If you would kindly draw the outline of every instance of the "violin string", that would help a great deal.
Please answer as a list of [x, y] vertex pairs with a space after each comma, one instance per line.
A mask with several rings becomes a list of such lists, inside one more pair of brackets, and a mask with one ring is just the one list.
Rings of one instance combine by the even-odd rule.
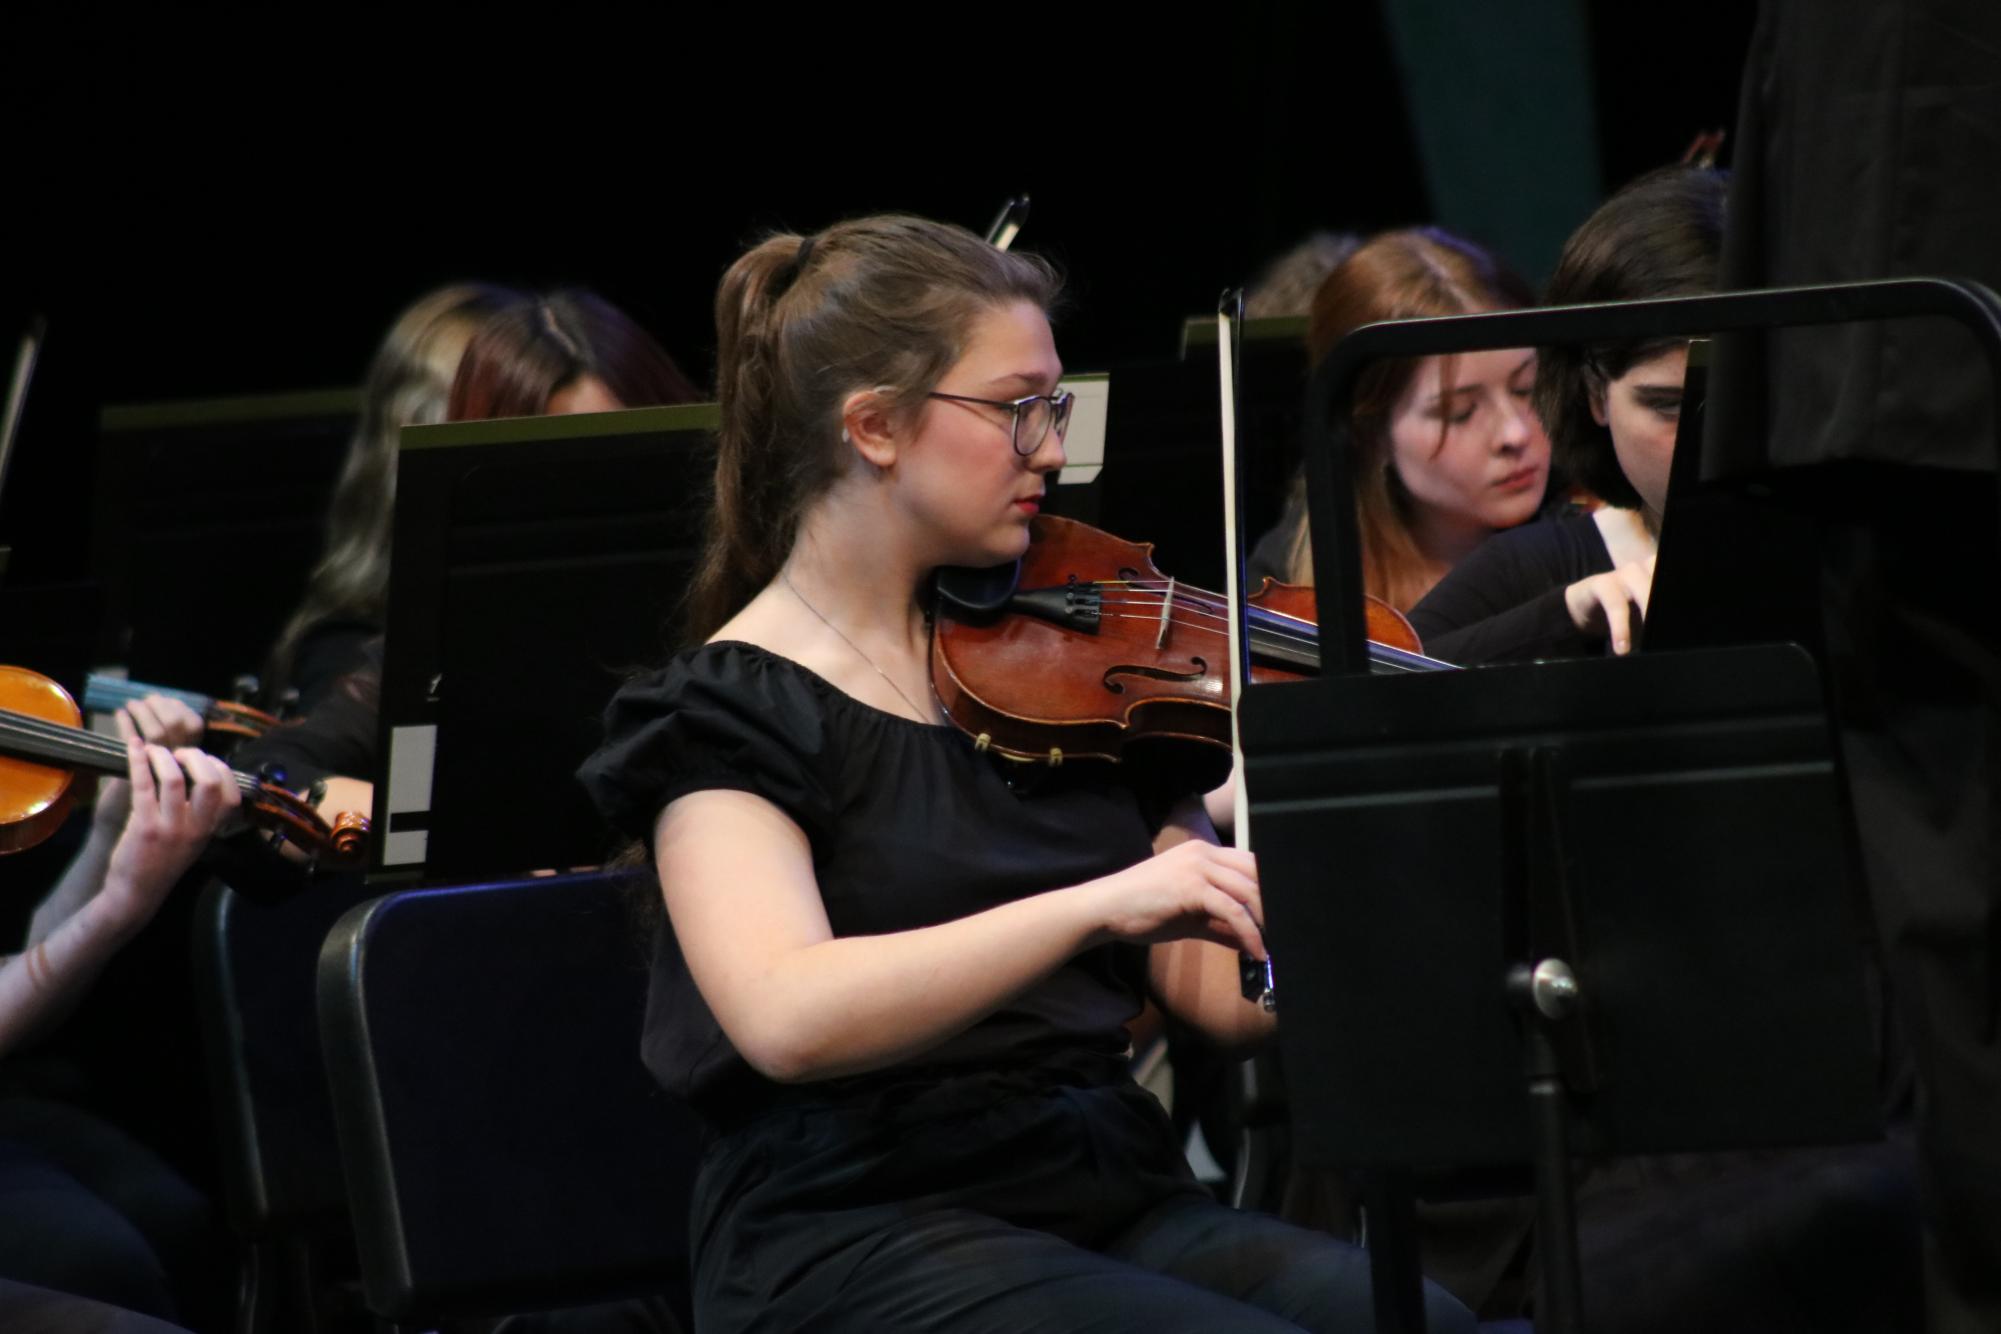
[[[40, 742], [44, 748], [56, 750], [59, 754], [47, 758], [61, 758], [61, 751], [80, 761], [115, 762], [122, 770], [128, 753], [125, 742], [87, 730], [7, 710], [0, 710], [0, 737], [11, 735], [21, 738], [25, 743]], [[243, 793], [255, 793], [263, 787], [261, 780], [232, 768], [230, 772], [233, 780]]]
[[[1219, 633], [1228, 616], [1224, 598], [1198, 586], [1167, 580], [1098, 580], [1090, 586], [1100, 591], [1100, 606], [1156, 607], [1171, 597], [1175, 605], [1167, 618], [1171, 626], [1203, 633]], [[1286, 649], [1317, 656], [1319, 647], [1317, 628], [1310, 622], [1265, 608], [1250, 607], [1247, 615], [1253, 648]], [[1136, 615], [1113, 613], [1129, 619], [1158, 623], [1158, 614]], [[1391, 649], [1371, 643], [1371, 655], [1398, 656]]]
[[[1284, 648], [1317, 655], [1319, 644], [1317, 628], [1310, 622], [1265, 608], [1251, 607], [1249, 617], [1253, 647]], [[1190, 585], [1172, 585], [1177, 610], [1170, 618], [1172, 624], [1206, 633], [1218, 633], [1217, 626], [1200, 624], [1197, 618], [1220, 623], [1228, 616], [1214, 596]], [[1139, 581], [1099, 581], [1097, 587], [1104, 589], [1124, 589], [1137, 596], [1101, 596], [1101, 605], [1153, 607], [1168, 597], [1170, 585], [1165, 582]], [[1371, 643], [1370, 655], [1402, 662], [1405, 655], [1397, 649]], [[1158, 619], [1150, 615], [1131, 618], [1154, 621]], [[1152, 595], [1150, 587], [1162, 590], [1159, 596]], [[1188, 618], [1181, 615], [1182, 608], [1192, 613]], [[1409, 655], [1414, 662], [1423, 655]]]
[[[1289, 648], [1303, 654], [1317, 655], [1318, 643], [1315, 639], [1287, 636], [1254, 630], [1252, 634], [1253, 648], [1279, 651]], [[1200, 624], [1190, 619], [1175, 617], [1169, 622], [1175, 627], [1207, 635], [1221, 633], [1214, 626]], [[1158, 616], [1113, 611], [1103, 618], [1139, 622], [1151, 627], [1158, 625]]]
[[[1250, 631], [1262, 642], [1279, 642], [1293, 644], [1303, 648], [1317, 646], [1317, 635], [1299, 633], [1281, 625], [1254, 623]], [[1221, 633], [1217, 626], [1224, 618], [1195, 609], [1185, 613], [1178, 610], [1168, 618], [1173, 626], [1208, 633]], [[1126, 607], [1146, 607], [1144, 603], [1108, 601], [1100, 604], [1110, 614], [1158, 622], [1158, 611], [1126, 611]]]
[[[1261, 626], [1254, 622], [1251, 629], [1252, 648], [1275, 652], [1290, 649], [1317, 660], [1320, 646], [1317, 634], [1293, 633], [1283, 627]], [[1366, 645], [1370, 661], [1410, 670], [1437, 670], [1440, 664], [1422, 653], [1372, 641]], [[1207, 635], [1222, 633], [1217, 629], [1177, 615], [1170, 620], [1173, 625]], [[1158, 615], [1111, 612], [1104, 618], [1141, 622], [1150, 627], [1158, 626]], [[1143, 600], [1129, 605], [1147, 605]], [[1276, 613], [1285, 621], [1293, 619]], [[1115, 601], [1107, 605], [1124, 605]]]
[[88, 752], [107, 758], [122, 758], [127, 750], [125, 741], [90, 730], [7, 710], [0, 710], [0, 731], [10, 731], [22, 735], [32, 735], [80, 754]]
[[[1308, 622], [1253, 607], [1250, 622], [1254, 628], [1268, 629], [1273, 633], [1284, 633], [1309, 642], [1317, 639], [1317, 628]], [[1101, 606], [1119, 606], [1156, 607], [1165, 599], [1110, 596], [1100, 598]], [[1227, 619], [1226, 612], [1192, 599], [1188, 604], [1177, 604], [1177, 612], [1183, 607], [1207, 619], [1219, 621]]]
[[[1311, 622], [1266, 608], [1251, 607], [1249, 617], [1253, 646], [1285, 645], [1303, 652], [1317, 653], [1319, 645], [1318, 629]], [[1424, 656], [1370, 641], [1369, 652], [1373, 658], [1404, 664], [1425, 661]], [[1225, 620], [1227, 613], [1216, 603], [1191, 595], [1185, 603], [1199, 615], [1217, 621]], [[1105, 598], [1103, 605], [1128, 605], [1149, 606], [1158, 601], [1142, 591], [1138, 598]], [[1138, 587], [1133, 581], [1102, 581], [1101, 586]], [[1209, 626], [1191, 626], [1206, 634], [1219, 632]], [[1176, 615], [1175, 624], [1190, 624]]]
[[37, 739], [46, 744], [65, 748], [76, 754], [108, 755], [112, 751], [123, 754], [123, 743], [114, 743], [98, 734], [7, 710], [0, 710], [0, 731]]
[[[1310, 621], [1265, 608], [1253, 606], [1249, 608], [1249, 618], [1254, 624], [1261, 621], [1271, 624], [1281, 624], [1295, 628], [1298, 633], [1313, 635], [1316, 629]], [[1222, 601], [1197, 589], [1182, 589], [1174, 593], [1177, 604], [1199, 608], [1219, 618], [1227, 617], [1227, 608]], [[1137, 605], [1149, 605], [1152, 597], [1150, 591], [1125, 585], [1138, 595]], [[1162, 599], [1168, 595], [1163, 590]], [[1117, 587], [1121, 585], [1100, 585]]]
[[[1162, 598], [1171, 595], [1180, 603], [1200, 608], [1221, 619], [1228, 615], [1226, 600], [1215, 594], [1190, 585], [1176, 585], [1171, 590], [1167, 584], [1148, 584], [1137, 581], [1100, 581], [1099, 588], [1123, 588], [1139, 595], [1141, 599], [1150, 598], [1153, 588], [1160, 588]], [[1317, 629], [1310, 621], [1266, 608], [1251, 605], [1248, 609], [1248, 619], [1253, 623], [1282, 624], [1293, 628], [1296, 633], [1310, 637], [1317, 637]]]
[[[1318, 635], [1295, 630], [1286, 624], [1254, 619], [1250, 625], [1254, 643], [1287, 645], [1304, 651], [1318, 648]], [[1170, 623], [1175, 626], [1207, 633], [1220, 633], [1218, 627], [1226, 618], [1220, 613], [1203, 609], [1199, 603], [1190, 607], [1187, 616], [1178, 610], [1170, 616]], [[1142, 599], [1112, 599], [1101, 599], [1101, 606], [1121, 607], [1158, 605]], [[1157, 614], [1132, 618], [1158, 620]]]
[[80, 748], [124, 750], [123, 743], [79, 727], [75, 727], [11, 711], [0, 711], [8, 727], [19, 733], [32, 733], [54, 740], [65, 740]]
[[[1156, 581], [1098, 581], [1094, 586], [1101, 589], [1124, 589], [1145, 597], [1158, 590], [1164, 598], [1171, 591], [1176, 601], [1208, 608], [1219, 615], [1227, 615], [1227, 600], [1219, 595], [1193, 585]], [[1294, 622], [1303, 628], [1311, 629], [1309, 621], [1252, 605], [1249, 610], [1251, 617], [1275, 617]]]
[[[1214, 593], [1196, 586], [1172, 581], [1106, 580], [1095, 583], [1098, 589], [1122, 589], [1140, 595], [1137, 602], [1126, 600], [1124, 605], [1151, 605], [1152, 590], [1159, 590], [1162, 600], [1172, 595], [1177, 605], [1192, 608], [1220, 622], [1227, 620], [1226, 600]], [[1318, 646], [1317, 632], [1310, 622], [1265, 608], [1250, 607], [1249, 616], [1254, 637], [1261, 629], [1268, 636], [1278, 636], [1301, 649]]]

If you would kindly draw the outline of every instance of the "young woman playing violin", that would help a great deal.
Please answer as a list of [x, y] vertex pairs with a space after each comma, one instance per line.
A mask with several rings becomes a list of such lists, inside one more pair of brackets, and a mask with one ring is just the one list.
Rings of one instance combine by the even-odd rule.
[[[698, 1325], [745, 1330], [1367, 1330], [1368, 1273], [1360, 1254], [1325, 1237], [1220, 1206], [1192, 1180], [1163, 1110], [1127, 1075], [1125, 1026], [1148, 993], [1225, 1042], [1261, 1038], [1273, 1020], [1239, 994], [1237, 951], [1263, 954], [1255, 861], [1214, 845], [1195, 798], [1109, 764], [1027, 770], [984, 755], [942, 720], [927, 668], [927, 583], [940, 565], [994, 566], [1022, 555], [1046, 484], [1062, 465], [1067, 402], [1047, 316], [1057, 282], [1040, 260], [995, 250], [958, 227], [883, 216], [762, 242], [730, 267], [717, 294], [721, 426], [711, 538], [692, 602], [692, 631], [707, 641], [621, 691], [608, 712], [608, 740], [581, 775], [609, 819], [651, 849], [672, 928], [659, 936], [643, 1052], [657, 1078], [708, 1117], [718, 1135], [700, 1170], [693, 1204]], [[1471, 1328], [1464, 1309], [1431, 1291], [1434, 1328]]]
[[[1411, 623], [1432, 655], [1463, 664], [1629, 651], [1650, 591], [1654, 556], [1678, 424], [1688, 352], [1684, 340], [1543, 348], [1534, 400], [1555, 444], [1558, 465], [1607, 504], [1593, 513], [1528, 525], [1492, 537], [1411, 610]], [[1727, 178], [1716, 170], [1674, 165], [1648, 173], [1617, 192], [1578, 228], [1563, 250], [1548, 293], [1551, 304], [1631, 300], [1712, 292], [1718, 277]]]
[[[207, 1251], [208, 1207], [193, 1187], [153, 1151], [94, 1114], [37, 1095], [12, 1092], [0, 1101], [0, 1327], [166, 1330], [169, 1326], [130, 1312], [200, 1323], [204, 1307], [220, 1296], [220, 1266]], [[180, 701], [156, 696], [133, 702], [115, 716], [127, 743], [127, 781], [106, 783], [100, 790], [85, 843], [52, 892], [35, 911], [22, 952], [0, 961], [0, 1058], [53, 1030], [89, 992], [109, 961], [144, 928], [240, 801], [237, 783], [222, 762], [187, 746], [202, 734], [202, 720]]]

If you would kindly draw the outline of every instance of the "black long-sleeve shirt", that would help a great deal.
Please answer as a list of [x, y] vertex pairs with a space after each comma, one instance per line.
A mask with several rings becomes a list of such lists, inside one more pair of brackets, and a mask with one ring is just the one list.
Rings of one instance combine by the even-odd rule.
[[1408, 617], [1429, 655], [1464, 666], [1537, 659], [1588, 656], [1603, 651], [1603, 635], [1585, 635], [1573, 622], [1564, 601], [1565, 588], [1583, 578], [1613, 570], [1614, 563], [1595, 521], [1588, 514], [1526, 524], [1494, 534], [1467, 556], [1411, 610]]

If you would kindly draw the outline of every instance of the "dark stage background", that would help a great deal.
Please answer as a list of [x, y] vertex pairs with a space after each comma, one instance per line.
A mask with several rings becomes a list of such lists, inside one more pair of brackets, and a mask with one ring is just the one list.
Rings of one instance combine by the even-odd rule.
[[[216, 541], [150, 548], [119, 570], [132, 603], [154, 611], [154, 647], [209, 649], [239, 630], [249, 642], [229, 668], [251, 667], [271, 631], [250, 634], [246, 603], [282, 619], [310, 557], [296, 522], [283, 559], [228, 527], [248, 486], [221, 477], [188, 507], [138, 469], [95, 478], [99, 414], [106, 406], [353, 386], [394, 313], [427, 288], [459, 278], [591, 286], [638, 317], [697, 378], [710, 374], [713, 284], [744, 245], [769, 227], [815, 229], [844, 216], [895, 208], [984, 227], [1006, 195], [1029, 192], [1035, 209], [1020, 243], [1053, 258], [1070, 277], [1058, 343], [1071, 369], [1098, 370], [1174, 356], [1182, 322], [1310, 230], [1439, 221], [1495, 243], [1537, 276], [1605, 187], [1679, 155], [1695, 131], [1731, 122], [1752, 9], [1709, 31], [1663, 25], [1607, 0], [1357, 0], [1309, 6], [1240, 0], [1178, 23], [1165, 8], [1122, 7], [1106, 18], [932, 6], [914, 20], [844, 11], [838, 42], [792, 11], [760, 6], [729, 32], [714, 12], [671, 7], [607, 16], [577, 6], [468, 13], [463, 30], [416, 32], [411, 14], [330, 8], [286, 19], [88, 14], [52, 31], [13, 13], [1, 38], [0, 343], [8, 349], [32, 312], [47, 316], [48, 341], [0, 508], [0, 545], [14, 548], [0, 590], [0, 659], [63, 675], [40, 645], [86, 639], [91, 619], [93, 555], [134, 537], [157, 512], [91, 532], [93, 496], [140, 492]], [[126, 1017], [178, 991], [150, 980], [176, 950], [164, 943], [93, 1000], [120, 1087], [151, 1097], [198, 1065], [189, 1017], [169, 1044]], [[202, 1181], [209, 1131], [192, 1099], [184, 1114], [158, 1112], [159, 1142]], [[6, 888], [50, 883], [68, 851], [55, 839], [0, 871]], [[0, 941], [18, 939], [32, 895], [0, 895]], [[151, 939], [183, 940], [194, 899], [176, 895]], [[83, 631], [35, 639], [42, 622], [82, 612]], [[216, 690], [228, 681], [140, 672], [141, 678]]]
[[[745, 241], [771, 226], [811, 229], [850, 214], [898, 208], [983, 227], [1008, 193], [1030, 192], [1035, 210], [1020, 244], [1054, 258], [1069, 275], [1071, 305], [1058, 333], [1067, 364], [1080, 371], [1173, 354], [1180, 321], [1315, 226], [1366, 230], [1435, 216], [1406, 91], [1412, 64], [1433, 53], [1431, 86], [1455, 84], [1464, 55], [1411, 37], [1487, 7], [1390, 0], [1316, 5], [1237, 3], [1211, 29], [1132, 12], [1101, 20], [1009, 14], [969, 30], [972, 10], [933, 7], [916, 23], [881, 17], [809, 57], [826, 35], [775, 9], [756, 32], [705, 32], [684, 10], [615, 18], [556, 8], [522, 15], [518, 32], [409, 34], [404, 21], [331, 10], [316, 22], [252, 20], [201, 29], [155, 19], [17, 33], [2, 56], [12, 135], [0, 324], [8, 345], [31, 311], [48, 316], [49, 341], [0, 513], [0, 543], [15, 547], [11, 580], [57, 578], [83, 560], [97, 413], [103, 405], [351, 385], [395, 311], [426, 287], [458, 277], [590, 285], [639, 317], [697, 377], [710, 370], [709, 300], [717, 276]], [[1731, 122], [1752, 6], [1707, 29], [1668, 28], [1624, 5], [1551, 0], [1506, 41], [1469, 33], [1486, 66], [1444, 115], [1487, 130], [1528, 108], [1591, 107], [1577, 132], [1456, 169], [1493, 202], [1585, 180], [1595, 190], [1677, 156], [1696, 130]], [[1544, 271], [1557, 238], [1517, 264]]]

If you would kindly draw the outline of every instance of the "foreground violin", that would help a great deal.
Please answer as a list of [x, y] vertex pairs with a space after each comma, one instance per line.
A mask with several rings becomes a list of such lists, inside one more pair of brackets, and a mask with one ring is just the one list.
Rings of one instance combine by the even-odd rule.
[[[81, 714], [72, 698], [56, 682], [24, 668], [0, 666], [0, 853], [20, 851], [48, 836], [62, 823], [72, 801], [74, 777], [81, 772], [119, 777], [128, 772], [126, 743], [80, 727]], [[338, 866], [357, 864], [363, 855], [370, 821], [364, 814], [343, 812], [330, 826], [309, 804], [289, 791], [232, 769], [247, 820], [280, 840], [295, 844], [312, 859]]]
[[[1196, 770], [1220, 781], [1231, 763], [1228, 615], [1222, 597], [1164, 576], [1151, 562], [1151, 544], [1132, 543], [1072, 520], [1043, 515], [1032, 521], [1030, 550], [1016, 564], [985, 570], [941, 570], [931, 650], [933, 685], [949, 717], [985, 751], [1055, 765], [1072, 758], [1124, 759], [1140, 753], [1188, 763], [1186, 742], [1199, 743]], [[1253, 683], [1301, 679], [1318, 673], [1320, 664], [1313, 589], [1267, 583], [1248, 601]], [[1450, 670], [1451, 665], [1425, 656], [1407, 621], [1389, 605], [1369, 598], [1367, 613], [1371, 667], [1378, 671]]]

